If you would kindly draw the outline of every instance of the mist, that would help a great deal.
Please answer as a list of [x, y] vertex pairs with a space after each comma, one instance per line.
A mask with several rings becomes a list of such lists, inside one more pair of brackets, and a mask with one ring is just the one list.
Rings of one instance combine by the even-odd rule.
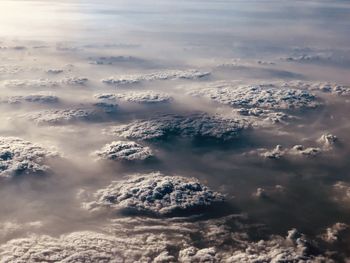
[[350, 72], [350, 4], [346, 1], [208, 1], [160, 1], [89, 0], [83, 1], [3, 0], [0, 6], [0, 262], [348, 262], [350, 258], [349, 241], [350, 205], [350, 132]]

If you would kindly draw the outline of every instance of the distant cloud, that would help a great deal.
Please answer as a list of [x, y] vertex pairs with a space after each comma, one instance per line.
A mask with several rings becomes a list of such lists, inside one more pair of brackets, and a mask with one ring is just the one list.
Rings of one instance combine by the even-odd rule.
[[113, 77], [107, 78], [102, 80], [103, 83], [113, 85], [128, 85], [141, 83], [141, 82], [165, 80], [177, 80], [181, 79], [194, 80], [206, 77], [211, 74], [208, 72], [203, 72], [195, 70], [188, 70], [184, 71], [180, 70], [171, 70], [167, 71], [163, 71], [147, 74], [124, 75]]
[[140, 161], [148, 159], [153, 156], [153, 152], [150, 148], [134, 142], [128, 141], [114, 141], [113, 143], [107, 144], [100, 150], [93, 153], [98, 159], [106, 160], [127, 161]]

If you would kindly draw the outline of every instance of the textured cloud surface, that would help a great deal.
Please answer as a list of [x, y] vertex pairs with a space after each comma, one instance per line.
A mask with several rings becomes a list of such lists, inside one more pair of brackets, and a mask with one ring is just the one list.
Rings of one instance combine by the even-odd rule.
[[134, 142], [126, 141], [115, 141], [106, 145], [99, 151], [94, 152], [94, 155], [101, 159], [112, 160], [123, 160], [130, 161], [145, 160], [153, 156], [153, 154], [150, 148], [146, 147]]
[[288, 109], [309, 108], [313, 108], [320, 105], [315, 96], [304, 90], [292, 89], [281, 89], [271, 86], [257, 85], [259, 86], [236, 86], [229, 83], [219, 83], [209, 84], [208, 87], [200, 87], [189, 92], [190, 95], [197, 96], [202, 96], [213, 100], [223, 104], [227, 104], [232, 106], [245, 107], [256, 107], [278, 109]]
[[114, 182], [106, 188], [98, 191], [95, 194], [96, 201], [91, 202], [84, 205], [90, 210], [106, 208], [117, 210], [123, 210], [135, 212], [165, 215], [175, 214], [177, 212], [190, 211], [205, 208], [224, 201], [224, 197], [218, 193], [212, 191], [205, 186], [201, 185], [197, 180], [178, 176], [167, 176], [157, 173], [142, 175], [137, 175], [131, 176], [127, 181], [118, 181]]
[[239, 132], [247, 126], [247, 122], [237, 116], [237, 119], [226, 118], [219, 116], [212, 116], [205, 114], [194, 114], [196, 115], [185, 116], [175, 115], [163, 116], [148, 120], [141, 120], [130, 123], [131, 124], [122, 125], [110, 128], [107, 132], [122, 137], [133, 139], [145, 140], [158, 139], [173, 135], [178, 135], [186, 137], [203, 137], [219, 139], [231, 139], [236, 137]]
[[46, 160], [57, 155], [57, 153], [43, 148], [37, 145], [21, 139], [13, 137], [0, 137], [0, 177], [12, 177], [17, 175], [33, 173], [44, 172], [50, 168], [45, 164], [45, 160]]
[[1, 0], [0, 5], [0, 263], [24, 262], [172, 262], [293, 263], [350, 262], [350, 132], [350, 32], [350, 2], [341, 0], [279, 1], [247, 1], [99, 0], [71, 1], [37, 0]]

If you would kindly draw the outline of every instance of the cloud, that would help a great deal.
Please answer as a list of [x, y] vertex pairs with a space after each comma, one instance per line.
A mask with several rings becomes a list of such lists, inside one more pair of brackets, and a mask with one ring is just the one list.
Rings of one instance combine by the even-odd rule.
[[50, 168], [46, 163], [47, 160], [57, 156], [57, 152], [51, 151], [40, 146], [23, 140], [19, 138], [11, 137], [0, 137], [0, 177], [4, 177], [6, 178], [24, 174], [47, 172]]
[[41, 111], [25, 114], [22, 116], [29, 120], [33, 121], [37, 124], [42, 124], [57, 125], [66, 124], [78, 121], [85, 121], [93, 118], [96, 112], [92, 109], [88, 108], [83, 108], [79, 109], [49, 110]]
[[3, 82], [4, 86], [8, 88], [25, 88], [29, 89], [46, 88], [53, 88], [63, 86], [85, 85], [88, 81], [88, 79], [84, 77], [67, 77], [65, 78], [60, 80], [40, 79], [29, 80], [27, 79], [22, 80], [16, 79], [7, 80]]
[[259, 262], [300, 262], [304, 261], [309, 262], [336, 262], [331, 259], [314, 252], [316, 250], [303, 234], [299, 233], [296, 229], [288, 230], [288, 236], [284, 238], [277, 236], [274, 237], [269, 240], [263, 240], [256, 242], [246, 243], [243, 250], [234, 251], [232, 256], [227, 259], [228, 262], [240, 262], [244, 263]]
[[338, 145], [338, 140], [337, 136], [329, 133], [325, 133], [316, 141], [319, 145], [319, 147], [307, 147], [303, 145], [295, 145], [290, 148], [285, 148], [281, 145], [277, 145], [274, 149], [271, 150], [263, 148], [257, 149], [250, 152], [247, 154], [253, 154], [253, 155], [257, 154], [265, 158], [272, 159], [279, 159], [283, 157], [291, 157], [295, 156], [300, 157], [315, 157], [321, 154], [334, 150], [334, 147]]
[[126, 93], [108, 94], [109, 93], [102, 94], [98, 94], [94, 96], [97, 99], [103, 101], [108, 101], [123, 100], [127, 102], [137, 103], [144, 104], [168, 103], [174, 99], [171, 96], [165, 93], [156, 92], [152, 91], [140, 91], [138, 92], [130, 92]]
[[39, 229], [42, 227], [43, 223], [39, 221], [27, 222], [5, 221], [7, 222], [4, 222], [0, 223], [0, 230], [1, 228], [0, 237], [0, 241], [9, 239], [14, 237], [17, 236], [23, 235], [23, 232], [31, 232], [34, 230]]
[[56, 74], [60, 74], [64, 72], [64, 70], [62, 69], [53, 68], [51, 69], [46, 70], [46, 73], [56, 75]]
[[90, 64], [101, 65], [112, 65], [121, 63], [123, 64], [130, 63], [134, 63], [134, 64], [139, 66], [141, 64], [146, 63], [146, 61], [140, 58], [135, 57], [131, 56], [103, 56], [99, 57], [90, 57], [88, 58], [90, 62], [89, 61]]
[[27, 113], [20, 116], [21, 117], [34, 122], [38, 125], [63, 125], [72, 123], [76, 122], [87, 121], [102, 121], [109, 118], [112, 114], [116, 112], [119, 105], [112, 103], [99, 102], [92, 105], [87, 105], [83, 107], [79, 108], [57, 109], [44, 110], [40, 111], [32, 112]]
[[[326, 252], [317, 247], [314, 241], [295, 229], [289, 230], [286, 237], [275, 235], [269, 235], [257, 241], [250, 236], [249, 232], [256, 230], [256, 226], [249, 225], [241, 215], [231, 215], [220, 219], [196, 220], [186, 221], [180, 218], [171, 218], [153, 219], [142, 217], [127, 217], [114, 219], [101, 231], [82, 231], [65, 234], [56, 238], [45, 235], [33, 235], [23, 238], [10, 240], [0, 246], [0, 257], [5, 262], [57, 261], [62, 262], [204, 262], [278, 262], [282, 261], [293, 262], [305, 261], [310, 262], [333, 262], [331, 252], [326, 256]], [[192, 236], [198, 237], [199, 241], [194, 240]]]
[[148, 147], [143, 146], [135, 142], [127, 141], [115, 141], [111, 143], [106, 145], [100, 150], [92, 153], [100, 159], [105, 160], [109, 160], [132, 161], [136, 161], [140, 160], [140, 161], [148, 159], [154, 156], [152, 150]]
[[244, 120], [244, 118], [237, 116], [234, 118], [227, 118], [216, 115], [212, 116], [207, 114], [193, 114], [188, 116], [174, 115], [167, 115], [147, 120], [137, 120], [125, 125], [114, 126], [106, 130], [106, 133], [130, 139], [143, 140], [148, 140], [164, 138], [174, 135], [193, 138], [197, 137], [218, 139], [225, 140], [236, 138], [239, 132], [248, 127], [248, 122]]
[[258, 126], [256, 127], [262, 126], [264, 122], [268, 124], [289, 124], [287, 123], [291, 120], [295, 120], [297, 118], [283, 112], [266, 109], [256, 108], [238, 108], [240, 109], [235, 109], [234, 111], [243, 116], [255, 117], [259, 118], [257, 120], [253, 120], [253, 118], [250, 118], [252, 121], [253, 126]]
[[54, 103], [58, 103], [59, 99], [58, 97], [54, 95], [36, 94], [31, 94], [33, 95], [17, 96], [12, 96], [1, 98], [0, 99], [0, 103], [12, 104], [27, 103], [49, 104]]
[[187, 211], [186, 215], [190, 215], [191, 211], [201, 210], [224, 201], [224, 196], [216, 192], [211, 191], [209, 188], [203, 185], [196, 179], [190, 179], [179, 176], [165, 176], [159, 173], [153, 173], [142, 175], [138, 174], [130, 176], [128, 179], [114, 182], [105, 188], [97, 191], [94, 195], [95, 201], [84, 203], [84, 207], [92, 211], [96, 210], [107, 209], [145, 214], [162, 215], [176, 215], [177, 213]]
[[203, 78], [208, 76], [211, 74], [208, 72], [202, 72], [195, 70], [187, 70], [183, 71], [179, 70], [169, 70], [165, 71], [147, 74], [124, 75], [113, 77], [107, 78], [102, 80], [103, 83], [113, 85], [126, 85], [137, 84], [143, 82], [151, 81], [168, 80], [177, 80], [182, 79], [193, 80]]
[[281, 89], [271, 85], [239, 85], [228, 82], [216, 82], [208, 84], [189, 88], [188, 94], [197, 97], [203, 97], [222, 104], [226, 104], [235, 107], [253, 107], [269, 109], [290, 109], [313, 108], [321, 105], [321, 104], [314, 95], [305, 90], [293, 89]]
[[336, 223], [330, 227], [327, 228], [325, 233], [321, 235], [321, 238], [325, 241], [329, 243], [334, 243], [341, 240], [344, 235], [345, 232], [349, 230], [349, 226], [347, 224], [338, 222]]
[[313, 91], [317, 91], [330, 94], [341, 96], [350, 96], [350, 86], [336, 84], [336, 83], [323, 82], [319, 82], [315, 81], [316, 82], [298, 81], [291, 81], [289, 82], [281, 82], [280, 85], [283, 88], [295, 88], [308, 90]]

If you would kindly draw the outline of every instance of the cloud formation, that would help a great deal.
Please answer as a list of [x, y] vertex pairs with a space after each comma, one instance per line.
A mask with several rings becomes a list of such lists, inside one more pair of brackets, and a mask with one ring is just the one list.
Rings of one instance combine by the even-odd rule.
[[167, 115], [147, 120], [139, 120], [132, 122], [129, 124], [121, 125], [112, 127], [106, 130], [107, 133], [113, 135], [130, 139], [141, 140], [148, 140], [165, 138], [174, 135], [193, 138], [198, 137], [225, 140], [236, 138], [240, 131], [248, 127], [248, 122], [238, 116], [235, 118], [227, 118], [216, 115], [212, 116], [207, 114], [194, 114], [189, 116], [173, 115]]
[[48, 171], [50, 167], [45, 162], [50, 158], [58, 156], [57, 152], [48, 150], [40, 146], [18, 138], [12, 137], [0, 137], [0, 177], [10, 178], [18, 175], [36, 173], [44, 172]]
[[135, 142], [129, 141], [115, 141], [106, 145], [100, 150], [92, 153], [100, 159], [105, 160], [136, 161], [140, 161], [148, 159], [154, 156], [152, 150], [148, 147], [142, 145]]
[[87, 203], [83, 206], [92, 211], [96, 210], [107, 209], [145, 214], [164, 215], [173, 215], [177, 213], [187, 211], [187, 215], [196, 210], [207, 208], [215, 204], [224, 202], [224, 196], [216, 192], [212, 191], [207, 187], [201, 184], [198, 180], [177, 176], [165, 176], [159, 173], [153, 173], [142, 175], [136, 174], [125, 180], [115, 182], [103, 189], [97, 191], [94, 195], [95, 201]]

